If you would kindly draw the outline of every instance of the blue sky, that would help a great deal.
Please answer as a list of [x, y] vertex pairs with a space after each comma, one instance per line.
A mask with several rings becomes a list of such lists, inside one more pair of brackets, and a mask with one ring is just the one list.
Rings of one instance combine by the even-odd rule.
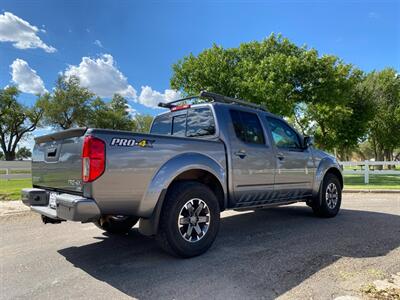
[[[82, 76], [82, 81], [105, 97], [118, 90], [128, 97], [133, 108], [141, 113], [157, 114], [160, 110], [152, 108], [157, 101], [175, 98], [177, 94], [169, 89], [169, 81], [171, 74], [171, 65], [190, 52], [196, 54], [216, 43], [225, 47], [236, 47], [241, 43], [265, 38], [273, 32], [282, 34], [298, 44], [316, 48], [320, 54], [334, 54], [366, 71], [377, 70], [390, 66], [400, 70], [400, 1], [220, 1], [216, 2], [196, 1], [0, 1], [0, 21], [0, 63], [0, 88], [13, 83], [20, 85], [25, 92], [19, 97], [25, 104], [32, 104], [35, 98], [32, 93], [52, 89], [57, 76], [61, 72]], [[15, 36], [18, 30], [34, 30], [28, 41], [20, 41], [25, 35]]]

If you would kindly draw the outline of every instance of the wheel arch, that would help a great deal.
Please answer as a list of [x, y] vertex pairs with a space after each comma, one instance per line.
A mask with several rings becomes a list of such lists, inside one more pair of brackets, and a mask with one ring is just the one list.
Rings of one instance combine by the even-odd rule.
[[222, 187], [221, 183], [216, 176], [212, 173], [206, 170], [202, 169], [192, 169], [183, 172], [174, 178], [168, 187], [166, 193], [167, 194], [175, 183], [182, 181], [196, 181], [203, 184], [208, 186], [213, 192], [217, 196], [219, 206], [221, 211], [225, 210], [226, 206], [225, 196], [223, 187]]
[[315, 197], [318, 195], [320, 187], [323, 181], [323, 180], [328, 173], [332, 174], [338, 177], [338, 179], [341, 185], [342, 190], [344, 186], [344, 182], [342, 172], [340, 167], [336, 160], [330, 157], [324, 157], [320, 162], [316, 170], [314, 181], [313, 192], [313, 196]]
[[343, 176], [341, 172], [336, 168], [334, 167], [332, 167], [328, 169], [325, 173], [324, 178], [329, 174], [331, 174], [337, 177], [340, 183], [342, 191], [344, 186]]
[[160, 168], [153, 178], [146, 192], [141, 201], [139, 210], [143, 216], [140, 220], [139, 230], [142, 234], [149, 235], [153, 235], [157, 233], [158, 223], [164, 200], [169, 190], [176, 182], [188, 180], [200, 182], [207, 185], [214, 192], [218, 199], [221, 211], [227, 207], [227, 185], [225, 168], [213, 159], [203, 154], [197, 153], [187, 153], [177, 156], [171, 159]]

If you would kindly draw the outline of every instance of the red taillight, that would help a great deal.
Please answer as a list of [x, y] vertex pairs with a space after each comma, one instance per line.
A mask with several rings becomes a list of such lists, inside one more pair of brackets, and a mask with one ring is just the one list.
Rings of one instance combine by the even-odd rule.
[[174, 106], [169, 110], [173, 112], [173, 111], [177, 111], [187, 109], [191, 107], [191, 105], [189, 104], [185, 104], [183, 105]]
[[83, 143], [82, 158], [82, 180], [85, 182], [92, 182], [103, 174], [105, 167], [105, 143], [101, 140], [92, 136], [86, 136]]

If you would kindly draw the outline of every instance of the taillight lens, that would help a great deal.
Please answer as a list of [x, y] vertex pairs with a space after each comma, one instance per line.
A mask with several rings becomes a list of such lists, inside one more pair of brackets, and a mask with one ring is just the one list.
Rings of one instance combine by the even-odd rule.
[[82, 158], [82, 180], [85, 182], [91, 182], [95, 180], [100, 177], [103, 173], [105, 168], [105, 143], [100, 139], [96, 138], [92, 136], [86, 136], [83, 143]]

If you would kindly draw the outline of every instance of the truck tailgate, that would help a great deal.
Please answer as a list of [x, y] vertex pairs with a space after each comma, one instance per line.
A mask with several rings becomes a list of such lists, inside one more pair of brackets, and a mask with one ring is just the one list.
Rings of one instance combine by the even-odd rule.
[[54, 190], [82, 193], [82, 157], [83, 136], [87, 128], [77, 128], [51, 134], [36, 138], [32, 158], [32, 179], [34, 187], [40, 187]]

